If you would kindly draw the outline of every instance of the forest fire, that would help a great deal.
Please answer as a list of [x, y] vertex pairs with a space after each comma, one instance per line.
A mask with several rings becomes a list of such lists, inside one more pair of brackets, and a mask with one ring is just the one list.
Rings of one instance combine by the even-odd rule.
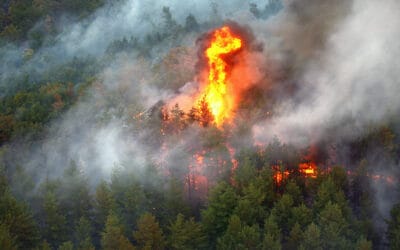
[[300, 163], [299, 166], [299, 171], [305, 175], [307, 177], [316, 178], [317, 176], [317, 165], [313, 162], [308, 162], [304, 163]]
[[[313, 178], [317, 178], [317, 167], [316, 163], [312, 162], [303, 162], [305, 163], [300, 163], [298, 166], [298, 171], [306, 177]], [[287, 170], [282, 169], [282, 167], [278, 166], [272, 166], [272, 169], [274, 173], [273, 177], [276, 184], [277, 185], [279, 186], [285, 179], [289, 178], [290, 172]]]
[[228, 64], [223, 58], [239, 50], [242, 46], [242, 39], [234, 34], [228, 26], [225, 26], [214, 31], [212, 38], [211, 43], [205, 52], [208, 62], [208, 80], [207, 85], [200, 99], [204, 97], [213, 116], [215, 124], [219, 126], [223, 123], [226, 118], [229, 118], [234, 107], [234, 100], [227, 86], [228, 82]]
[[281, 185], [282, 181], [288, 178], [290, 173], [289, 172], [288, 170], [283, 171], [279, 170], [279, 166], [274, 166], [273, 169], [275, 172], [273, 176], [275, 182], [277, 186]]

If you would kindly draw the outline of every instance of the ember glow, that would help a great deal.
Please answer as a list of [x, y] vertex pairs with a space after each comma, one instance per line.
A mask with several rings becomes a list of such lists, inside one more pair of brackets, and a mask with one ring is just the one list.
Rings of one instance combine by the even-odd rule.
[[210, 46], [206, 49], [205, 54], [208, 60], [208, 82], [203, 94], [200, 97], [204, 97], [214, 118], [214, 121], [218, 127], [224, 122], [224, 120], [230, 117], [234, 106], [234, 101], [233, 97], [229, 92], [227, 87], [228, 81], [228, 65], [224, 58], [224, 57], [237, 51], [242, 47], [242, 41], [239, 37], [234, 35], [228, 25], [214, 31], [212, 35]]
[[299, 164], [299, 171], [304, 174], [304, 175], [308, 177], [315, 178], [317, 177], [317, 165], [313, 162], [306, 162], [308, 163], [303, 163]]
[[273, 178], [277, 186], [280, 186], [283, 180], [285, 180], [289, 177], [289, 173], [290, 174], [288, 170], [282, 170], [282, 167], [278, 165], [274, 166], [272, 166], [272, 170], [274, 171]]

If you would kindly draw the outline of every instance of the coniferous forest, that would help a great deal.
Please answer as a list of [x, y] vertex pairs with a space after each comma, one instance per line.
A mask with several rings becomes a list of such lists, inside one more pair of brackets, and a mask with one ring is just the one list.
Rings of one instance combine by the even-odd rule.
[[0, 7], [0, 249], [77, 250], [102, 249], [344, 249], [400, 249], [400, 103], [397, 96], [400, 90], [399, 46], [396, 37], [400, 37], [400, 4], [395, 0], [372, 1], [306, 0], [291, 1], [269, 0], [178, 1], [88, 0], [2, 0]]

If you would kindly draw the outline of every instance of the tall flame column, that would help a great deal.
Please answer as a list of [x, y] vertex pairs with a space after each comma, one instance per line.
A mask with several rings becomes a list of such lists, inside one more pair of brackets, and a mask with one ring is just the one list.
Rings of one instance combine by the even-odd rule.
[[239, 50], [242, 46], [242, 40], [233, 34], [231, 30], [227, 25], [214, 31], [211, 41], [210, 46], [206, 49], [205, 54], [208, 60], [209, 73], [208, 76], [208, 84], [203, 95], [214, 118], [214, 121], [218, 127], [223, 123], [226, 118], [228, 118], [232, 111], [233, 107], [232, 99], [227, 92], [227, 64], [223, 57]]

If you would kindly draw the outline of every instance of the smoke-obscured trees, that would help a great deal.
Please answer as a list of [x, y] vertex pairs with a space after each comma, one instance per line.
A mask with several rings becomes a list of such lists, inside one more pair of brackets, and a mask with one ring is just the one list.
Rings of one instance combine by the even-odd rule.
[[159, 250], [164, 249], [165, 245], [165, 238], [162, 230], [159, 225], [154, 216], [149, 213], [144, 213], [139, 219], [137, 225], [138, 230], [133, 233], [134, 238], [138, 244], [141, 249], [150, 249]]
[[388, 227], [387, 236], [389, 241], [389, 245], [391, 249], [399, 249], [400, 247], [400, 205], [398, 204], [396, 205], [395, 205], [391, 211], [391, 215], [390, 219], [388, 223]]
[[130, 242], [124, 235], [124, 230], [122, 225], [120, 222], [119, 218], [114, 213], [110, 213], [107, 218], [107, 219], [104, 230], [102, 233], [101, 244], [102, 249], [107, 250], [118, 249], [122, 249], [133, 250], [134, 248]]
[[32, 215], [26, 206], [26, 205], [16, 200], [12, 195], [7, 185], [4, 177], [2, 173], [0, 173], [0, 241], [1, 247], [15, 249], [20, 248], [25, 249], [37, 245], [39, 238], [39, 233], [35, 222]]

